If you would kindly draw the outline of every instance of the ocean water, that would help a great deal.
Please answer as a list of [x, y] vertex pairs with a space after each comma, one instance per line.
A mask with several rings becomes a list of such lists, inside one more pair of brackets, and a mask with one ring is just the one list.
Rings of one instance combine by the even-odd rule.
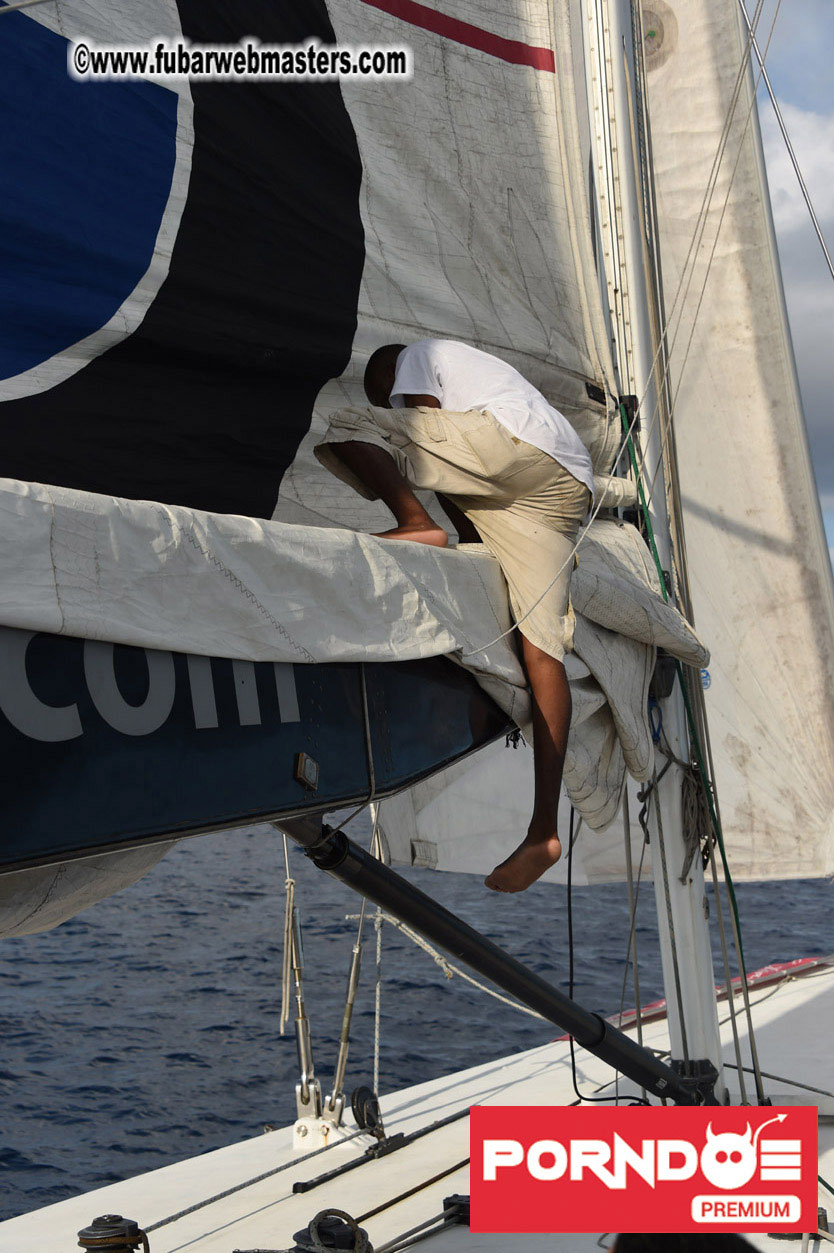
[[[261, 829], [209, 835], [183, 842], [139, 883], [47, 933], [0, 944], [0, 1215], [1, 1219], [245, 1138], [294, 1119], [297, 1066], [293, 1031], [279, 1035], [284, 879], [282, 839]], [[457, 978], [448, 981], [436, 963], [392, 927], [383, 928], [380, 1091], [391, 1090], [548, 1041], [555, 1029], [506, 1007]], [[345, 916], [358, 911], [358, 898], [291, 848], [290, 854], [304, 936], [305, 988], [316, 1066], [326, 1092], [335, 1061], [347, 973], [357, 924]], [[569, 984], [565, 889], [536, 886], [520, 897], [492, 895], [477, 878], [409, 870], [405, 875], [564, 991]], [[738, 896], [748, 968], [832, 951], [831, 884], [821, 881], [739, 885]], [[574, 889], [575, 998], [588, 1008], [610, 1015], [620, 1007], [628, 937], [628, 905], [624, 884]], [[374, 929], [368, 930], [345, 1089], [372, 1081], [375, 962]], [[646, 883], [639, 902], [637, 926], [643, 1002], [662, 996], [653, 891]], [[630, 979], [623, 1003], [633, 1004]]]

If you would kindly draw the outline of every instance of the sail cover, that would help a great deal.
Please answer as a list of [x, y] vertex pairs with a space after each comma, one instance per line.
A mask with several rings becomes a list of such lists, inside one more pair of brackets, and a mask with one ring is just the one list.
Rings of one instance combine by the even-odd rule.
[[[722, 821], [734, 875], [753, 878], [825, 875], [834, 872], [834, 596], [831, 569], [807, 447], [769, 209], [746, 40], [736, 0], [676, 0], [674, 5], [648, 0], [644, 6], [647, 74], [665, 302], [674, 341], [670, 372], [676, 389], [675, 425], [695, 623], [713, 650], [706, 695]], [[731, 114], [729, 137], [704, 222], [698, 220], [725, 122]], [[686, 302], [676, 301], [690, 245], [699, 226], [704, 232]], [[741, 70], [741, 92], [734, 110], [731, 99]]]

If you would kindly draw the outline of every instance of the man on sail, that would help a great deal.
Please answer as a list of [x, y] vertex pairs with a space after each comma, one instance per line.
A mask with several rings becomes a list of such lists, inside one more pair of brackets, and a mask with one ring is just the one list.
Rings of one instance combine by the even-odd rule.
[[373, 408], [345, 408], [332, 415], [325, 441], [314, 450], [321, 463], [367, 498], [383, 500], [398, 523], [379, 537], [445, 546], [449, 538], [422, 506], [413, 488], [435, 490], [464, 541], [482, 541], [499, 561], [508, 585], [512, 611], [522, 640], [523, 660], [532, 692], [535, 788], [534, 812], [525, 840], [484, 880], [490, 889], [507, 892], [523, 891], [561, 857], [557, 812], [571, 713], [570, 691], [562, 659], [573, 638], [568, 598], [575, 540], [590, 505], [594, 479], [589, 454], [571, 426], [520, 373], [499, 359], [463, 343], [431, 338], [411, 345], [384, 345], [371, 356], [364, 375], [365, 392]]

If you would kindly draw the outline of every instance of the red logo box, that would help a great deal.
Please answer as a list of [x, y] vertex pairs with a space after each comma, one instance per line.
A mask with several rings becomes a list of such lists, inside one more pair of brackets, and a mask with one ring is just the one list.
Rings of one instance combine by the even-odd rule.
[[703, 1232], [814, 1232], [817, 1228], [817, 1107], [476, 1107], [471, 1109], [471, 1230], [478, 1233]]

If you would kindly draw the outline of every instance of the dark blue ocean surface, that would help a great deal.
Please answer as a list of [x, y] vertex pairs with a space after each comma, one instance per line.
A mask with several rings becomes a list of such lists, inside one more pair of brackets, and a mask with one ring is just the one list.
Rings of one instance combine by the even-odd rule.
[[[292, 1122], [297, 1068], [293, 1031], [279, 1035], [284, 870], [280, 836], [238, 831], [182, 842], [140, 883], [47, 933], [0, 944], [0, 1100], [2, 1104], [0, 1219], [260, 1133], [264, 1123]], [[553, 1028], [501, 1005], [457, 978], [449, 981], [432, 959], [389, 926], [384, 933], [380, 1088], [384, 1092], [545, 1042], [556, 1034]], [[334, 1064], [347, 974], [356, 925], [344, 918], [358, 909], [358, 898], [291, 849], [291, 863], [303, 923], [307, 998], [317, 1070], [326, 1091]], [[478, 878], [412, 871], [406, 876], [563, 990], [568, 986], [565, 889], [536, 886], [518, 898], [490, 894]], [[830, 884], [806, 882], [740, 885], [738, 892], [748, 968], [831, 950]], [[624, 884], [574, 889], [576, 1000], [606, 1015], [619, 1009], [628, 937], [628, 903]], [[368, 929], [346, 1090], [372, 1079], [375, 961], [373, 928]], [[642, 1000], [662, 996], [653, 890], [644, 884], [638, 915]], [[635, 1000], [629, 979], [624, 1005]]]

